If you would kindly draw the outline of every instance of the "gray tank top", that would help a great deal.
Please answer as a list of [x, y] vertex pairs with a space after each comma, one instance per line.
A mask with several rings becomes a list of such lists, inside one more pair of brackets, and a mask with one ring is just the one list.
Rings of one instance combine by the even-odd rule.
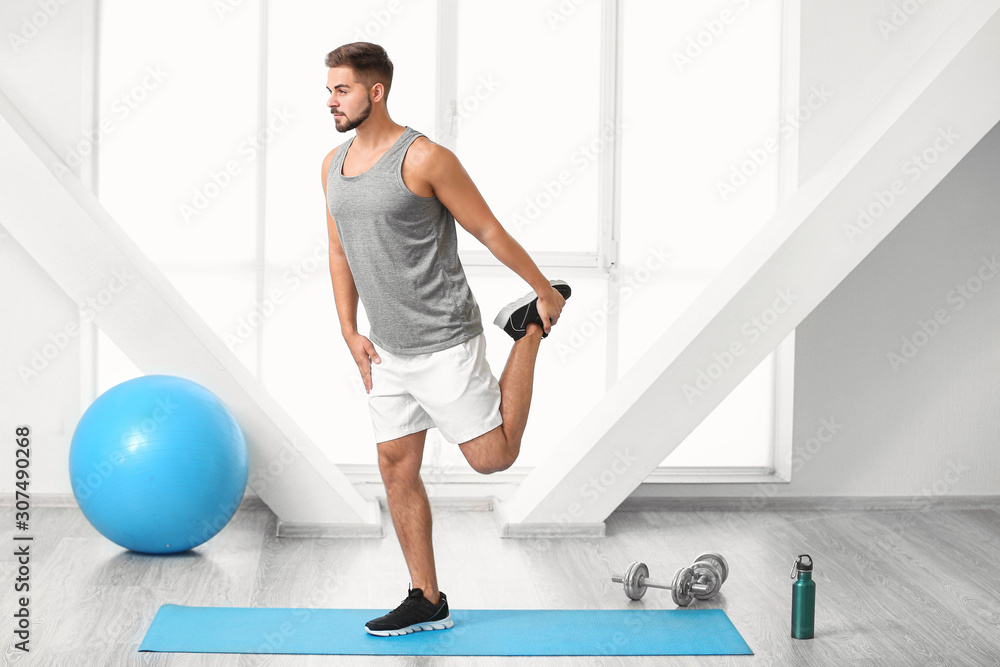
[[404, 183], [401, 170], [405, 154], [412, 142], [423, 134], [406, 125], [402, 135], [370, 169], [356, 176], [344, 176], [342, 170], [345, 157], [354, 139], [347, 140], [337, 148], [330, 164], [327, 181], [327, 203], [370, 324], [369, 339], [391, 353], [412, 355], [437, 351], [459, 344], [483, 331], [480, 309], [471, 291], [458, 255], [455, 219], [449, 210], [435, 197], [416, 196]]

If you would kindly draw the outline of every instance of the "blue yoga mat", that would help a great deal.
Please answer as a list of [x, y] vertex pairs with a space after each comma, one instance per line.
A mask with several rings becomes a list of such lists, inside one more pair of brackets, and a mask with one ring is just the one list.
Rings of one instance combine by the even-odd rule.
[[397, 637], [374, 637], [365, 633], [364, 622], [384, 614], [386, 610], [344, 609], [196, 607], [165, 604], [159, 608], [138, 651], [168, 652], [363, 655], [564, 656], [583, 655], [752, 655], [752, 652], [723, 610], [502, 610], [452, 609], [453, 629], [419, 632]]

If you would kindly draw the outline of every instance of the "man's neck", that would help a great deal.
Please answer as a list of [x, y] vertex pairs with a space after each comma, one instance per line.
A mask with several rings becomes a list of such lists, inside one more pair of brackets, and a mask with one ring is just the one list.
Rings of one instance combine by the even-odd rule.
[[363, 151], [373, 151], [390, 144], [397, 139], [405, 127], [396, 123], [389, 118], [379, 119], [369, 117], [366, 121], [356, 128], [356, 138], [353, 144]]

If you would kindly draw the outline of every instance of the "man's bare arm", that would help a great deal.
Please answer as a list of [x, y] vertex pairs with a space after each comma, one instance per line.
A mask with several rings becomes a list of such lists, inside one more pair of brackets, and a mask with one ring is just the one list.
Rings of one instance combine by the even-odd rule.
[[[427, 167], [425, 174], [437, 197], [448, 209], [459, 224], [488, 248], [493, 255], [527, 282], [539, 297], [539, 313], [546, 312], [550, 321], [554, 325], [566, 300], [551, 285], [525, 250], [504, 228], [494, 215], [469, 175], [452, 151], [436, 144], [429, 143], [425, 150], [432, 152], [426, 161]], [[543, 328], [548, 334], [550, 325], [543, 318]]]
[[537, 293], [551, 286], [524, 249], [503, 227], [494, 215], [467, 172], [453, 153], [445, 147], [434, 145], [428, 149], [434, 151], [433, 157], [427, 161], [427, 177], [437, 197], [448, 209], [460, 225], [487, 247], [494, 256], [525, 280]]
[[[371, 369], [371, 362], [380, 363], [380, 359], [370, 340], [357, 332], [357, 310], [359, 299], [357, 288], [338, 235], [335, 222], [331, 215], [328, 203], [326, 209], [329, 240], [329, 251], [330, 269], [336, 307], [344, 338], [358, 366], [366, 391], [370, 393], [372, 388]], [[322, 171], [324, 195], [327, 191], [327, 178], [333, 151], [324, 160]]]
[[[357, 310], [359, 299], [357, 289], [338, 235], [335, 222], [327, 204], [326, 213], [329, 241], [329, 263], [332, 283], [338, 316], [344, 335], [357, 332]], [[324, 160], [322, 171], [322, 181], [324, 196], [327, 192], [327, 179], [329, 167], [333, 156], [333, 150]]]

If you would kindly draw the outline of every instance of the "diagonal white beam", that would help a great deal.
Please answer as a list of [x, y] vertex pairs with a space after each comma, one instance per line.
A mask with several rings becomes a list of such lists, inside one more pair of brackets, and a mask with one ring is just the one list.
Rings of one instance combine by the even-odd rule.
[[1000, 1], [985, 0], [971, 4], [815, 177], [802, 185], [790, 200], [635, 366], [609, 390], [604, 399], [497, 509], [502, 535], [602, 535], [604, 520], [789, 333], [880, 243], [1000, 119]]
[[250, 462], [250, 486], [278, 517], [278, 535], [383, 536], [378, 501], [366, 501], [332, 462], [318, 448], [127, 235], [77, 177], [72, 174], [33, 127], [0, 90], [0, 146], [4, 147], [0, 168], [0, 208], [3, 212], [3, 225], [75, 303], [84, 303], [113, 285], [119, 288], [111, 302], [96, 311], [94, 320], [145, 374], [174, 374], [202, 384], [215, 393], [232, 410], [246, 437]]

